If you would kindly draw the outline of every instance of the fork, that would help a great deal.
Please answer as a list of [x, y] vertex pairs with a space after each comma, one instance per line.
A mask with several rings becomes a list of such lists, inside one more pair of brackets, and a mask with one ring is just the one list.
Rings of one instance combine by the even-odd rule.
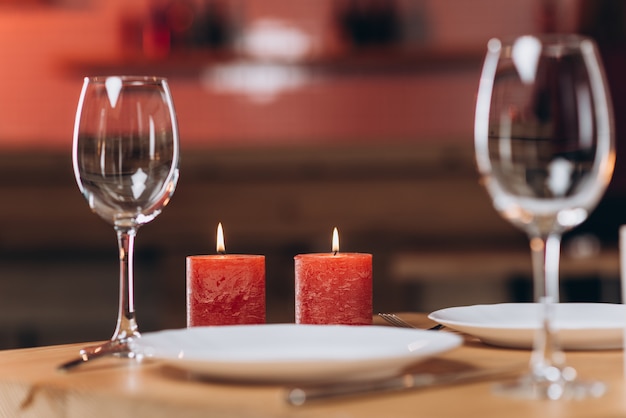
[[[392, 313], [377, 313], [380, 317], [390, 324], [396, 327], [407, 328], [417, 328], [417, 327], [407, 322], [398, 316]], [[443, 328], [443, 324], [438, 324], [428, 329], [429, 330], [439, 330]]]

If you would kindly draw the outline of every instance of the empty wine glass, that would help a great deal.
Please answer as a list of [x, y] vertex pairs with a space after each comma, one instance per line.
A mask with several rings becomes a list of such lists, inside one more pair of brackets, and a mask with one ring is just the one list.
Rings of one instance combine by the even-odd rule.
[[98, 346], [84, 348], [80, 353], [80, 361], [84, 362], [95, 356], [114, 354], [127, 357], [134, 357], [130, 344], [133, 339], [140, 337], [135, 314], [133, 265], [134, 243], [137, 229], [155, 218], [169, 201], [174, 191], [178, 177], [179, 142], [177, 124], [172, 100], [167, 81], [157, 77], [113, 76], [85, 78], [77, 109], [73, 138], [73, 168], [79, 188], [93, 211], [113, 226], [117, 234], [119, 249], [120, 271], [119, 308], [116, 328], [110, 341]]
[[612, 109], [601, 62], [594, 42], [589, 38], [573, 35], [521, 36], [510, 42], [490, 39], [480, 81], [475, 117], [475, 145], [476, 159], [482, 182], [490, 195], [497, 211], [506, 219], [527, 233], [530, 240], [536, 301], [539, 307], [540, 331], [536, 333], [529, 374], [516, 383], [499, 385], [498, 390], [505, 393], [534, 398], [553, 399], [593, 396], [600, 396], [604, 391], [603, 383], [579, 381], [574, 369], [566, 365], [554, 327], [555, 304], [559, 302], [559, 264], [561, 235], [566, 231], [582, 223], [599, 202], [612, 176], [615, 158], [614, 147]]

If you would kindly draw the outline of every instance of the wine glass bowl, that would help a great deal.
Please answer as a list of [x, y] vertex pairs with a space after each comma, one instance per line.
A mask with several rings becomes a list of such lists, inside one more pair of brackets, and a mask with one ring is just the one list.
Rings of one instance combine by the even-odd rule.
[[559, 303], [559, 254], [562, 234], [584, 222], [599, 202], [611, 179], [615, 160], [612, 107], [600, 59], [594, 42], [590, 38], [574, 35], [521, 36], [507, 43], [493, 38], [489, 43], [478, 91], [475, 119], [475, 144], [476, 160], [481, 179], [500, 215], [528, 234], [532, 257], [535, 295], [539, 308], [540, 331], [536, 336], [529, 375], [520, 382], [504, 387], [506, 392], [529, 397], [555, 399], [565, 397], [598, 396], [600, 385], [580, 383], [575, 377], [575, 371], [566, 365], [554, 331], [554, 303]]
[[175, 189], [178, 178], [179, 138], [174, 108], [167, 80], [157, 77], [137, 76], [85, 77], [78, 105], [74, 127], [72, 159], [76, 181], [91, 210], [113, 226], [117, 234], [120, 259], [120, 294], [117, 327], [110, 341], [102, 345], [81, 350], [83, 362], [96, 355], [115, 354], [133, 357], [130, 341], [140, 336], [135, 316], [133, 259], [135, 235], [139, 227], [153, 220], [168, 203]]
[[77, 182], [92, 210], [113, 225], [143, 225], [156, 217], [168, 201], [175, 188], [177, 177], [178, 136], [172, 102], [164, 80], [152, 77], [95, 77], [86, 80], [76, 121], [73, 160]]

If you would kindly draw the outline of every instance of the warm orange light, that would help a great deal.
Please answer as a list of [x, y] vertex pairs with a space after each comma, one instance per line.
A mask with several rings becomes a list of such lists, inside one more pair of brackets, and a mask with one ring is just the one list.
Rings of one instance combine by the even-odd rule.
[[339, 242], [338, 231], [336, 227], [335, 227], [333, 231], [332, 242], [332, 252], [336, 254], [339, 250]]
[[224, 235], [222, 226], [221, 221], [219, 224], [218, 222], [217, 232], [216, 249], [218, 253], [225, 253]]
[[535, 237], [530, 240], [530, 246], [533, 251], [543, 251], [544, 247], [544, 242], [542, 239]]

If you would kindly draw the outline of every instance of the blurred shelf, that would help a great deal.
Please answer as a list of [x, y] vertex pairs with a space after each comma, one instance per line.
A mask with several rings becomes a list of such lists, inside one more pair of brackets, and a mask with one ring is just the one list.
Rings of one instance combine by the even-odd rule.
[[330, 59], [311, 62], [308, 66], [319, 69], [327, 73], [339, 76], [344, 75], [378, 75], [415, 74], [446, 71], [464, 71], [470, 69], [480, 69], [483, 57], [480, 52], [472, 50], [451, 50], [432, 48], [416, 50], [375, 50], [349, 53]]
[[479, 70], [483, 59], [482, 52], [469, 49], [441, 49], [432, 47], [414, 50], [386, 48], [349, 52], [340, 55], [297, 60], [263, 59], [227, 52], [181, 52], [173, 53], [164, 58], [150, 58], [137, 55], [112, 58], [77, 58], [64, 60], [60, 67], [69, 74], [98, 74], [102, 75], [151, 73], [167, 77], [186, 78], [197, 78], [206, 70], [217, 67], [242, 64], [253, 66], [273, 66], [292, 67], [331, 77], [354, 76], [375, 76], [418, 75], [423, 73]]

